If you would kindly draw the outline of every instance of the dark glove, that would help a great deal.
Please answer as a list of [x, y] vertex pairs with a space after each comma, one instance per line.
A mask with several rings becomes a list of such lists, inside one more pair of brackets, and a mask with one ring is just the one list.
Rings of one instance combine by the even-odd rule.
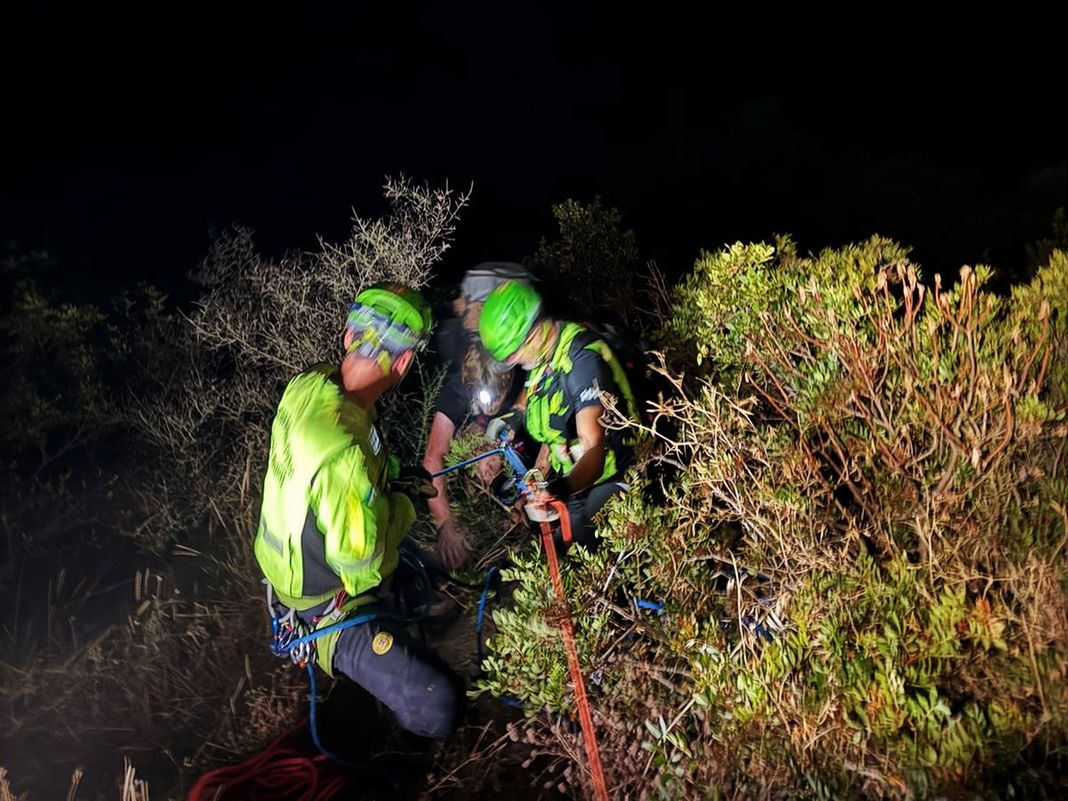
[[562, 501], [566, 501], [572, 493], [571, 485], [567, 478], [563, 476], [557, 476], [547, 482], [544, 489], [550, 495]]
[[430, 473], [421, 465], [401, 466], [397, 477], [390, 482], [391, 491], [406, 493], [413, 501], [417, 500], [436, 497], [438, 493]]
[[495, 445], [503, 441], [513, 441], [525, 424], [525, 412], [516, 410], [492, 419], [486, 426], [486, 439]]

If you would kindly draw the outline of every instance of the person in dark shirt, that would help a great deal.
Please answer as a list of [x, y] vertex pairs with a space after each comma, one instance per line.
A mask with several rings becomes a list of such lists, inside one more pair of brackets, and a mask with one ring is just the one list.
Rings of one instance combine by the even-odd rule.
[[[529, 284], [533, 278], [521, 265], [509, 262], [483, 262], [465, 273], [459, 295], [454, 302], [455, 317], [442, 322], [437, 329], [434, 348], [441, 362], [446, 365], [446, 376], [438, 398], [422, 465], [431, 473], [443, 469], [446, 452], [455, 433], [473, 425], [484, 429], [492, 416], [514, 404], [522, 387], [518, 371], [493, 359], [482, 345], [478, 335], [478, 321], [484, 301], [494, 288], [509, 280]], [[437, 530], [437, 552], [444, 566], [451, 570], [463, 566], [470, 554], [470, 537], [464, 525], [453, 518], [447, 493], [446, 477], [442, 476], [433, 481], [439, 493], [427, 503]], [[489, 483], [500, 469], [499, 459], [492, 458], [477, 462], [480, 478]]]

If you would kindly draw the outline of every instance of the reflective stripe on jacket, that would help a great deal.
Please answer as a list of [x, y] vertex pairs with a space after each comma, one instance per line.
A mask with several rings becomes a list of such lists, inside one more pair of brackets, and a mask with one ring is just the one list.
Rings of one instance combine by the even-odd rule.
[[[562, 475], [569, 474], [577, 459], [572, 452], [579, 444], [575, 421], [576, 404], [580, 399], [571, 396], [565, 379], [571, 373], [576, 355], [583, 350], [591, 350], [608, 369], [615, 387], [600, 387], [609, 392], [618, 391], [622, 396], [623, 411], [636, 420], [636, 406], [625, 371], [606, 343], [575, 322], [561, 323], [558, 340], [548, 361], [532, 370], [527, 381], [526, 428], [534, 439], [549, 446], [551, 466]], [[605, 465], [597, 484], [616, 474], [623, 465], [630, 444], [617, 432], [606, 432]]]

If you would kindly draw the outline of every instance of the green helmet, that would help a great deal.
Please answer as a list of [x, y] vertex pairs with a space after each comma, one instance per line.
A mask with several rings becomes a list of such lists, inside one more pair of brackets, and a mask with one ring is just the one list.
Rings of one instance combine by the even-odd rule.
[[371, 286], [360, 292], [348, 312], [346, 327], [354, 332], [348, 352], [359, 351], [361, 355], [374, 356], [383, 351], [395, 357], [407, 350], [422, 350], [429, 339], [432, 322], [431, 307], [418, 291], [398, 283], [382, 282]]
[[523, 344], [541, 313], [542, 305], [540, 296], [528, 283], [510, 280], [497, 286], [486, 299], [479, 319], [479, 333], [485, 347], [496, 360], [503, 361], [512, 356]]

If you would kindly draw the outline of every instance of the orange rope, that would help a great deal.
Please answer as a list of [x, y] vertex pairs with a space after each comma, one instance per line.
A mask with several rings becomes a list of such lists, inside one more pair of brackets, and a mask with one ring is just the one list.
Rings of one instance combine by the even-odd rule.
[[[569, 669], [575, 693], [585, 748], [587, 755], [596, 801], [608, 801], [608, 794], [591, 712], [586, 694], [583, 675], [580, 667], [571, 619], [565, 608], [560, 620], [560, 627], [565, 647]], [[554, 590], [562, 605], [567, 604], [550, 522], [542, 521], [541, 526], [543, 547], [545, 551]], [[549, 504], [559, 512], [562, 538], [565, 543], [570, 543], [572, 538], [568, 511], [564, 502], [554, 499]]]

